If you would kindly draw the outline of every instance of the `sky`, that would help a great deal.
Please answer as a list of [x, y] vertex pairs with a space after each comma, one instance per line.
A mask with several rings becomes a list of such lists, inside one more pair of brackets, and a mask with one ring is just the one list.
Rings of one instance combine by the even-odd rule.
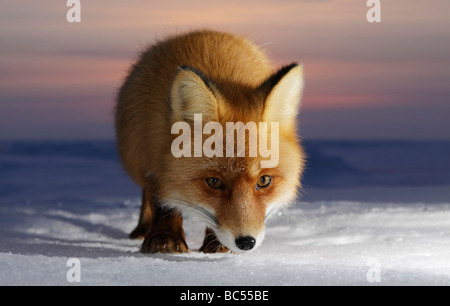
[[113, 113], [117, 91], [130, 66], [140, 53], [157, 39], [173, 34], [201, 28], [208, 28], [245, 35], [264, 49], [273, 61], [274, 68], [294, 62], [302, 63], [305, 73], [305, 88], [299, 120], [301, 136], [305, 139], [414, 139], [421, 140], [450, 139], [450, 2], [446, 0], [381, 0], [381, 23], [369, 23], [366, 18], [368, 8], [365, 0], [294, 0], [275, 1], [263, 0], [230, 1], [200, 0], [151, 1], [129, 0], [81, 0], [81, 23], [68, 23], [66, 19], [67, 8], [65, 0], [3, 0], [0, 12], [0, 139], [55, 140], [102, 139], [114, 137]]

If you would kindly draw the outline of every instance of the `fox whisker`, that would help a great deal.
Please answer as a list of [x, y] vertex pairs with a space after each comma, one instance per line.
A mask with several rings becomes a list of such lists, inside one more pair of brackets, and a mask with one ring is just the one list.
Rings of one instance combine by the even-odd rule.
[[209, 226], [213, 228], [217, 228], [218, 226], [218, 220], [214, 214], [204, 208], [194, 204], [184, 201], [176, 200], [170, 199], [172, 200], [165, 201], [165, 205], [169, 207], [174, 207], [181, 210], [184, 213], [193, 213], [203, 221]]
[[265, 217], [264, 220], [265, 225], [270, 219], [279, 209], [278, 207], [271, 207], [268, 212], [267, 212]]

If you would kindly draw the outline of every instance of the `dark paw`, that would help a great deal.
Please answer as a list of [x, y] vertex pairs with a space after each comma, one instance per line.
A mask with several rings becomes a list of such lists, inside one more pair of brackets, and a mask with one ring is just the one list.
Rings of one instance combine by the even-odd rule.
[[141, 248], [141, 253], [185, 253], [190, 252], [184, 238], [180, 235], [162, 234], [156, 234], [151, 234], [146, 237]]
[[129, 235], [129, 238], [132, 239], [137, 239], [142, 240], [148, 235], [149, 231], [149, 227], [147, 226], [138, 225]]
[[219, 240], [212, 240], [208, 241], [205, 241], [203, 245], [199, 250], [200, 252], [207, 253], [226, 253], [230, 252], [230, 249], [229, 249], [218, 241]]

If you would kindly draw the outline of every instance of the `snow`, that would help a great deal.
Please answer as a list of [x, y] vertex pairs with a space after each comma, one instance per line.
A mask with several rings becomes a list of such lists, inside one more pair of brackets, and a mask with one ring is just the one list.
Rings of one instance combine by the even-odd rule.
[[[184, 222], [188, 244], [193, 251], [186, 255], [139, 254], [140, 241], [129, 240], [127, 236], [137, 223], [140, 203], [139, 191], [127, 177], [116, 160], [113, 143], [67, 144], [63, 147], [52, 144], [0, 143], [0, 285], [75, 285], [66, 280], [68, 258], [80, 259], [81, 285], [450, 285], [450, 204], [448, 176], [440, 170], [436, 179], [423, 181], [420, 185], [414, 177], [430, 178], [437, 169], [448, 169], [450, 161], [444, 158], [425, 158], [423, 151], [413, 150], [406, 144], [384, 146], [387, 157], [407, 151], [410, 157], [417, 152], [418, 162], [409, 164], [389, 158], [375, 166], [369, 162], [375, 144], [361, 144], [356, 151], [353, 146], [326, 142], [308, 144], [307, 150], [321, 154], [311, 154], [310, 172], [305, 176], [305, 189], [298, 204], [274, 217], [268, 225], [265, 239], [260, 248], [247, 254], [203, 254], [196, 251], [203, 239], [204, 225], [189, 219]], [[327, 164], [334, 171], [327, 172], [314, 164]], [[379, 282], [373, 282], [373, 271], [379, 267]], [[438, 146], [440, 152], [449, 148], [445, 143]], [[382, 176], [390, 183], [383, 185]], [[433, 164], [427, 168], [428, 160], [433, 160]], [[313, 183], [307, 184], [308, 177]]]

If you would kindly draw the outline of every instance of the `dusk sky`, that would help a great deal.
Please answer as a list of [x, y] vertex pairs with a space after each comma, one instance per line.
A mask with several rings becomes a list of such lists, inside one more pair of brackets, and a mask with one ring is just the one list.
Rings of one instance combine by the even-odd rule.
[[68, 23], [66, 19], [66, 0], [3, 0], [0, 12], [0, 139], [81, 139], [114, 138], [113, 111], [116, 93], [131, 64], [145, 47], [168, 35], [194, 29], [209, 28], [242, 34], [262, 46], [273, 60], [274, 68], [293, 62], [303, 63], [305, 74], [305, 90], [300, 117], [301, 133], [305, 139], [450, 139], [450, 0], [381, 0], [381, 23], [368, 23], [366, 0], [301, 0], [203, 1], [81, 0], [81, 23]]

